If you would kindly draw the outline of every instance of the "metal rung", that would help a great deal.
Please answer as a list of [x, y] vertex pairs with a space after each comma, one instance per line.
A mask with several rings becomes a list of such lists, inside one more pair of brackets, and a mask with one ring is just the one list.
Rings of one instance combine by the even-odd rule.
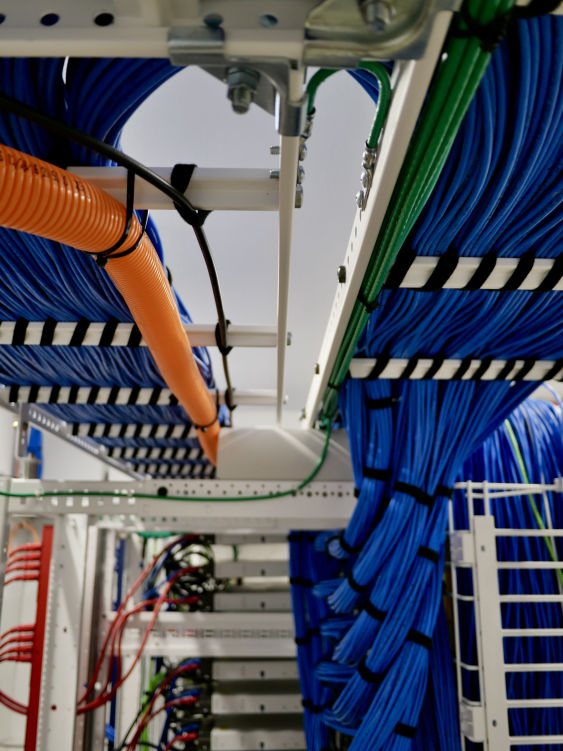
[[505, 665], [505, 672], [563, 672], [563, 663], [528, 663], [524, 664], [520, 663], [509, 663]]

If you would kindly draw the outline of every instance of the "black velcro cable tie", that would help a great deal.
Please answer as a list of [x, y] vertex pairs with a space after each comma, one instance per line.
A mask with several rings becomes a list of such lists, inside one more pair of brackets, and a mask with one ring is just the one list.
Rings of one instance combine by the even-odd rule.
[[398, 253], [384, 284], [384, 289], [398, 289], [401, 285], [408, 271], [416, 258], [416, 252], [406, 243]]
[[233, 350], [232, 346], [227, 346], [227, 338], [228, 328], [230, 324], [230, 320], [225, 320], [225, 328], [224, 332], [223, 332], [219, 322], [216, 324], [215, 331], [215, 337], [216, 345], [221, 355], [226, 356]]
[[480, 364], [471, 377], [471, 381], [480, 381], [483, 377], [490, 366], [494, 357], [488, 356], [481, 360]]
[[[103, 425], [102, 436], [103, 438], [107, 438], [110, 436], [112, 424], [108, 422]], [[119, 387], [112, 387], [112, 392], [114, 388], [120, 388]], [[108, 402], [109, 404], [109, 399]], [[95, 423], [94, 426], [95, 428]]]
[[[174, 430], [174, 424], [170, 424], [166, 427], [166, 431], [164, 437], [167, 439], [171, 438], [173, 434]], [[151, 437], [156, 437], [156, 435], [158, 431], [158, 426], [156, 423], [151, 430]], [[152, 431], [154, 428], [154, 436], [152, 435]]]
[[119, 394], [120, 388], [118, 385], [115, 384], [111, 387], [107, 402], [108, 405], [115, 405]]
[[56, 384], [52, 386], [48, 401], [51, 404], [55, 404], [58, 402], [61, 386], [57, 384]]
[[178, 406], [179, 402], [176, 396], [172, 393], [171, 393], [168, 399], [169, 406]]
[[140, 331], [137, 325], [133, 324], [129, 337], [127, 344], [127, 347], [136, 348], [140, 346], [142, 340], [142, 336]]
[[9, 402], [11, 403], [15, 403], [18, 401], [19, 389], [19, 385], [13, 384], [10, 386], [9, 395]]
[[378, 302], [377, 298], [372, 301], [369, 301], [362, 290], [360, 290], [357, 297], [358, 302], [363, 306], [368, 314], [370, 314], [380, 307], [380, 303]]
[[72, 384], [70, 387], [68, 399], [68, 404], [76, 404], [76, 403], [78, 396], [78, 390], [79, 388], [77, 384]]
[[358, 498], [360, 496], [361, 490], [360, 488], [355, 487], [354, 490], [354, 497]]
[[386, 398], [373, 399], [367, 398], [365, 402], [366, 408], [370, 410], [376, 410], [390, 408], [400, 400], [395, 397], [384, 397]]
[[533, 249], [531, 249], [524, 253], [519, 259], [516, 267], [505, 284], [502, 288], [502, 291], [514, 291], [518, 290], [534, 266], [535, 258]]
[[379, 685], [381, 682], [384, 674], [373, 672], [366, 664], [366, 657], [364, 656], [360, 661], [357, 666], [357, 670], [360, 677], [367, 683], [375, 685]]
[[544, 374], [543, 380], [547, 381], [556, 379], [560, 372], [563, 367], [563, 359], [558, 359], [560, 360], [555, 361], [554, 365]]
[[462, 289], [466, 291], [475, 291], [481, 289], [493, 271], [496, 265], [497, 257], [493, 250], [483, 256], [476, 271], [474, 272], [469, 281]]
[[516, 363], [516, 358], [511, 358], [506, 361], [504, 365], [499, 372], [495, 379], [497, 381], [502, 381], [506, 380], [512, 371]]
[[419, 361], [419, 355], [414, 355], [416, 356], [411, 357], [408, 362], [406, 366], [400, 376], [400, 379], [403, 380], [409, 379], [412, 375]]
[[[170, 181], [171, 185], [180, 193], [185, 194], [197, 165], [193, 164], [176, 164], [172, 170]], [[210, 211], [198, 210], [186, 204], [180, 204], [175, 202], [174, 205], [181, 217], [190, 225], [200, 227], [202, 226]]]
[[437, 263], [425, 284], [417, 290], [419, 291], [430, 292], [435, 292], [441, 290], [452, 275], [458, 265], [459, 257], [454, 248], [450, 246], [438, 259]]
[[87, 398], [87, 404], [92, 405], [96, 404], [97, 399], [99, 394], [100, 388], [99, 386], [93, 386], [90, 390], [89, 394]]
[[[142, 433], [142, 428], [143, 428], [142, 424], [137, 424], [134, 429], [133, 437], [136, 439], [140, 438]], [[120, 430], [120, 437], [125, 437], [127, 428], [128, 427], [125, 423], [122, 427], [123, 432], [123, 436]]]
[[387, 366], [391, 358], [390, 354], [389, 352], [385, 352], [376, 357], [376, 361], [374, 366], [368, 376], [368, 379], [373, 380], [378, 379], [381, 375]]
[[384, 481], [385, 482], [390, 480], [392, 476], [392, 471], [388, 468], [378, 468], [364, 467], [363, 474], [364, 478]]
[[445, 498], [451, 499], [453, 495], [453, 487], [438, 484], [435, 490], [435, 495]]
[[536, 358], [528, 358], [524, 360], [524, 364], [517, 372], [512, 375], [511, 380], [514, 381], [522, 381], [534, 366], [536, 362]]
[[88, 427], [88, 429], [87, 433], [88, 437], [92, 438], [95, 436], [97, 424], [96, 423], [91, 423]]
[[431, 649], [432, 643], [432, 638], [421, 632], [420, 632], [415, 629], [411, 629], [408, 633], [406, 639], [429, 650]]
[[526, 6], [516, 6], [513, 8], [513, 12], [516, 17], [523, 19], [536, 17], [550, 14], [556, 11], [560, 4], [560, 0], [531, 0]]
[[360, 594], [369, 591], [371, 585], [369, 582], [366, 584], [362, 584], [356, 581], [353, 575], [353, 571], [351, 569], [347, 576], [347, 580], [349, 585], [355, 592]]
[[378, 608], [369, 600], [364, 606], [364, 612], [372, 618], [377, 621], [383, 621], [388, 613]]
[[79, 435], [80, 429], [80, 424], [78, 423], [74, 423], [73, 422], [71, 431], [73, 436], [75, 436]]
[[400, 722], [396, 724], [393, 730], [395, 734], [411, 739], [415, 739], [417, 732], [417, 727], [408, 725], [404, 723]]
[[459, 367], [452, 376], [452, 380], [462, 380], [464, 376], [470, 367], [471, 366], [472, 358], [469, 356], [462, 359]]
[[136, 404], [138, 400], [140, 392], [140, 386], [136, 385], [131, 388], [130, 393], [127, 401], [127, 405], [131, 406]]
[[111, 317], [105, 324], [102, 331], [99, 342], [98, 346], [103, 347], [111, 347], [117, 329], [118, 323], [118, 319]]
[[90, 324], [89, 320], [83, 317], [77, 322], [75, 327], [68, 346], [74, 347], [81, 346], [83, 342]]
[[57, 323], [52, 317], [48, 317], [45, 321], [43, 325], [42, 330], [40, 341], [40, 346], [51, 346], [53, 342], [54, 335]]
[[445, 354], [441, 354], [434, 356], [432, 364], [429, 368], [427, 372], [423, 376], [423, 380], [430, 380], [434, 378], [442, 366], [446, 357]]
[[12, 337], [12, 346], [21, 346], [25, 344], [26, 333], [29, 324], [28, 320], [22, 317], [18, 317], [16, 320]]
[[302, 577], [298, 576], [296, 577], [290, 577], [289, 582], [291, 585], [304, 587], [305, 588], [309, 588], [313, 586], [312, 580], [306, 579]]
[[415, 501], [429, 508], [433, 507], [434, 501], [434, 497], [418, 487], [402, 481], [397, 481], [394, 486], [394, 490], [413, 497]]
[[157, 385], [153, 388], [148, 404], [151, 406], [156, 406], [158, 405], [158, 401], [162, 392], [162, 387]]
[[549, 270], [540, 284], [536, 289], [536, 292], [548, 292], [554, 289], [561, 279], [563, 275], [563, 252], [554, 260], [551, 269]]
[[303, 699], [301, 703], [304, 709], [310, 712], [315, 714], [320, 713], [326, 709], [330, 704], [319, 705], [315, 705], [312, 700], [308, 699]]
[[433, 549], [423, 545], [421, 545], [417, 551], [417, 555], [430, 561], [436, 564], [439, 560], [439, 552]]
[[36, 403], [38, 398], [39, 392], [39, 385], [37, 384], [32, 384], [29, 389], [29, 393], [27, 401], [30, 403]]
[[485, 25], [473, 19], [464, 3], [460, 11], [463, 22], [468, 30], [458, 29], [454, 32], [459, 38], [475, 37], [479, 40], [482, 51], [491, 54], [502, 41], [506, 34], [510, 24], [514, 16], [511, 10], [499, 15]]
[[339, 543], [343, 551], [349, 555], [354, 555], [360, 552], [363, 546], [352, 546], [346, 541], [345, 536], [344, 530], [338, 537]]

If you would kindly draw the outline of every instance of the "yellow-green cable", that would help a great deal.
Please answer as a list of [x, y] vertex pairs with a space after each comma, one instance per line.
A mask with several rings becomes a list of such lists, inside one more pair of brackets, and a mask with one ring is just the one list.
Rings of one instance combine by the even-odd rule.
[[[291, 489], [274, 493], [255, 496], [219, 497], [212, 496], [208, 497], [192, 497], [148, 494], [134, 492], [126, 497], [147, 500], [190, 502], [241, 502], [270, 500], [295, 495], [314, 480], [324, 463], [328, 450], [332, 426], [328, 420], [325, 424], [325, 439], [322, 451], [315, 467], [307, 477], [295, 487]], [[104, 491], [52, 491], [33, 493], [16, 493], [5, 491], [0, 491], [0, 497], [15, 498], [28, 498], [32, 497], [43, 498], [64, 496], [69, 497], [115, 497], [120, 495], [119, 493]]]
[[[517, 439], [512, 427], [507, 418], [504, 423], [515, 453], [516, 457], [524, 482], [529, 484], [529, 479]], [[534, 498], [531, 494], [527, 494], [530, 506], [538, 527], [544, 531], [546, 528]], [[550, 556], [553, 562], [560, 563], [551, 539], [547, 536], [543, 538]], [[559, 583], [563, 587], [563, 569], [555, 569]]]

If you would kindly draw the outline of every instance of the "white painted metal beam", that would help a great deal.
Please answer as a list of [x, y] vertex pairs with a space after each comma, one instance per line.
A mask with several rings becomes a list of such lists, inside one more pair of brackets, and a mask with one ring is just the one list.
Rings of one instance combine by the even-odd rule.
[[303, 427], [309, 428], [313, 426], [353, 308], [394, 188], [431, 79], [441, 52], [452, 14], [444, 11], [436, 16], [425, 55], [419, 60], [396, 65], [397, 72], [392, 82], [392, 98], [388, 116], [382, 136], [374, 174], [374, 178], [365, 211], [357, 211], [343, 261], [346, 271], [346, 282], [338, 285], [330, 313], [318, 361], [319, 366], [314, 376], [306, 402]]
[[[267, 211], [277, 211], [279, 204], [279, 183], [277, 179], [272, 179], [269, 169], [233, 168], [206, 168], [196, 167], [185, 194], [188, 199], [195, 207], [205, 210]], [[92, 183], [123, 203], [126, 198], [126, 182], [127, 170], [122, 167], [99, 167], [77, 166], [68, 168], [74, 174]], [[135, 182], [135, 196], [134, 207], [138, 209], [171, 210], [175, 208], [170, 198], [138, 176]], [[169, 183], [172, 168], [150, 168]]]

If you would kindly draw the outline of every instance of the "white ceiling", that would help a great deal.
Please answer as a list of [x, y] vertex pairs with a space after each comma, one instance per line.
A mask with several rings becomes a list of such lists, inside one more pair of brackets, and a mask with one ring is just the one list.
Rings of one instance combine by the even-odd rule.
[[[336, 285], [336, 268], [342, 261], [355, 210], [355, 194], [359, 188], [363, 146], [374, 112], [374, 104], [352, 78], [344, 72], [332, 77], [318, 90], [316, 119], [305, 162], [304, 205], [295, 215], [290, 298], [289, 328], [293, 336], [287, 355], [285, 391], [288, 397], [283, 424], [293, 426], [306, 398]], [[151, 167], [164, 167], [180, 162], [195, 163], [202, 167], [246, 167], [277, 168], [278, 157], [270, 156], [270, 146], [279, 143], [272, 118], [254, 105], [246, 116], [235, 115], [230, 108], [224, 85], [199, 69], [190, 68], [180, 72], [150, 97], [131, 120], [123, 137], [123, 149]], [[276, 324], [277, 214], [261, 212], [215, 212], [208, 217], [205, 227], [218, 270], [227, 318], [234, 324]], [[216, 314], [204, 265], [192, 232], [175, 212], [153, 212], [162, 237], [167, 265], [172, 271], [174, 284], [196, 323], [216, 322]], [[245, 349], [234, 350], [229, 356], [234, 386], [243, 389], [275, 389], [275, 350]], [[239, 407], [233, 416], [237, 425], [274, 423], [276, 408]], [[220, 387], [224, 386], [221, 367], [215, 356], [215, 373]]]

